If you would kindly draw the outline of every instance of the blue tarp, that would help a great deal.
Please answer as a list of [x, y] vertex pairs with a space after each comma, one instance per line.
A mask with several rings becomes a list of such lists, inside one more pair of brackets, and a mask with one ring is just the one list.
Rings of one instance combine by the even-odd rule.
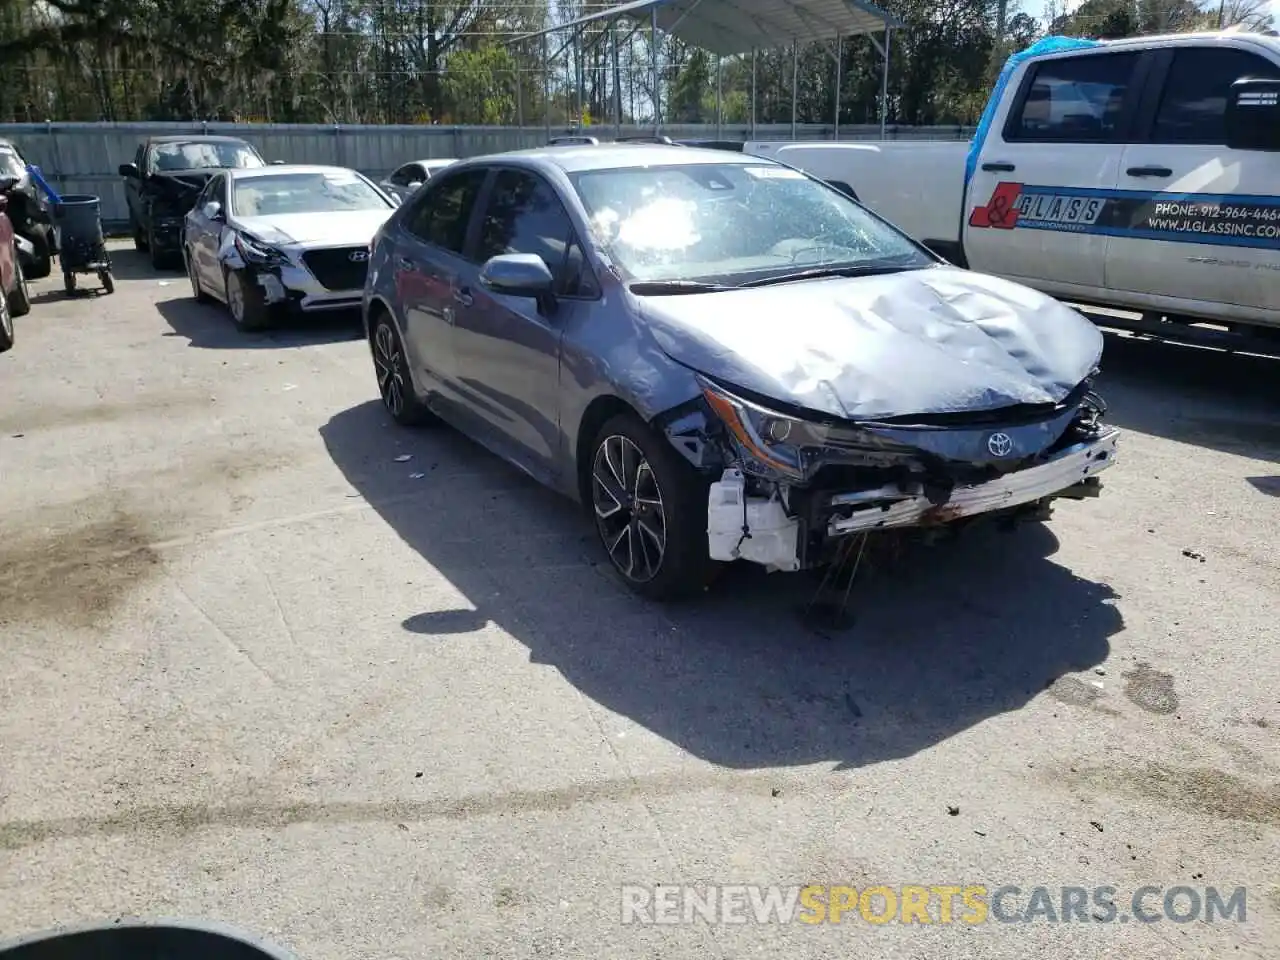
[[977, 164], [977, 160], [995, 114], [1012, 74], [1020, 64], [1030, 57], [1047, 53], [1098, 46], [1101, 41], [1059, 36], [1050, 36], [1041, 39], [1029, 47], [1010, 56], [1003, 67], [981, 117], [970, 145], [966, 163], [964, 182], [967, 186]]

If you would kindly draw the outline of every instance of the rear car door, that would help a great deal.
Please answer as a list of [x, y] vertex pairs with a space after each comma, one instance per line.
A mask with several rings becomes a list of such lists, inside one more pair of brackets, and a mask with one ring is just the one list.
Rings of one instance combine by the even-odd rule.
[[1115, 189], [1121, 153], [1136, 111], [1143, 58], [1141, 52], [1096, 52], [1092, 50], [1031, 60], [995, 121], [983, 146], [967, 192], [963, 247], [971, 268], [1004, 276], [1064, 297], [1102, 289], [1108, 236], [1099, 219], [1110, 191]]
[[[223, 282], [218, 254], [227, 205], [227, 177], [222, 173], [211, 179], [199, 196], [189, 216], [188, 238], [192, 260], [206, 289], [221, 290]], [[218, 219], [212, 219], [205, 215], [205, 205], [214, 201], [221, 207]]]
[[1232, 304], [1250, 311], [1244, 318], [1263, 319], [1252, 312], [1280, 312], [1280, 153], [1227, 148], [1225, 106], [1232, 83], [1245, 77], [1280, 78], [1280, 65], [1252, 49], [1229, 45], [1221, 40], [1210, 44], [1178, 46], [1159, 50], [1136, 141], [1125, 148], [1120, 168], [1116, 229], [1108, 248], [1106, 277], [1109, 288], [1151, 298], [1192, 315], [1216, 312], [1215, 304]]
[[473, 167], [436, 180], [429, 189], [418, 192], [394, 234], [391, 267], [407, 343], [407, 351], [426, 381], [437, 390], [456, 397], [453, 325], [458, 304], [454, 299], [460, 271], [474, 272], [474, 266], [464, 258], [478, 199], [489, 174], [488, 167]]
[[466, 305], [458, 309], [454, 342], [459, 386], [468, 409], [491, 440], [490, 445], [540, 478], [551, 478], [559, 445], [559, 378], [560, 344], [566, 324], [574, 321], [576, 313], [587, 310], [595, 286], [576, 238], [572, 222], [555, 187], [534, 171], [510, 167], [497, 170], [479, 222], [474, 259], [478, 265], [500, 254], [531, 254], [539, 256], [556, 279], [556, 300], [553, 310], [531, 298], [503, 295], [486, 290], [473, 280], [459, 292]]

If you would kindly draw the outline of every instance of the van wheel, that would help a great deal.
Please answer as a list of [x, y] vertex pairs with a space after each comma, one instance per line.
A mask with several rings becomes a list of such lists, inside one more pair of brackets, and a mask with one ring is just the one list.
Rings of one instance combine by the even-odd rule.
[[621, 414], [609, 420], [594, 438], [590, 463], [582, 466], [590, 471], [589, 504], [602, 546], [621, 580], [636, 593], [657, 600], [680, 600], [703, 593], [719, 565], [710, 559], [707, 538], [707, 500], [710, 482], [681, 458], [665, 438], [654, 432], [634, 414]]

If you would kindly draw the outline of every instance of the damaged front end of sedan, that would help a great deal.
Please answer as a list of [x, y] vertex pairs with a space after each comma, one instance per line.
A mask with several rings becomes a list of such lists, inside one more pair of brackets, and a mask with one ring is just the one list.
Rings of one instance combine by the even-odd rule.
[[1099, 474], [1115, 462], [1119, 431], [1103, 422], [1107, 406], [1093, 390], [1093, 374], [1057, 403], [1026, 404], [979, 411], [850, 420], [786, 405], [698, 373], [701, 397], [663, 419], [663, 428], [676, 449], [712, 479], [707, 502], [709, 554], [716, 561], [748, 560], [774, 571], [795, 571], [828, 565], [851, 535], [890, 530], [956, 528], [978, 519], [1047, 520], [1052, 500], [1092, 498], [1101, 492]]

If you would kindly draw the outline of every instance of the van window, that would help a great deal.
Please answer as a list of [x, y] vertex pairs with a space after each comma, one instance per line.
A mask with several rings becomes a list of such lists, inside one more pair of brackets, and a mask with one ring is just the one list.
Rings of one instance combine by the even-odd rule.
[[1026, 94], [1006, 125], [1004, 138], [1009, 141], [1113, 142], [1117, 139], [1122, 111], [1138, 59], [1137, 53], [1094, 54], [1050, 60], [1034, 66]]
[[1225, 48], [1189, 48], [1176, 51], [1166, 79], [1150, 140], [1159, 143], [1177, 143], [1226, 145], [1225, 113], [1230, 86], [1241, 77], [1280, 78], [1280, 68], [1259, 56], [1245, 51]]

